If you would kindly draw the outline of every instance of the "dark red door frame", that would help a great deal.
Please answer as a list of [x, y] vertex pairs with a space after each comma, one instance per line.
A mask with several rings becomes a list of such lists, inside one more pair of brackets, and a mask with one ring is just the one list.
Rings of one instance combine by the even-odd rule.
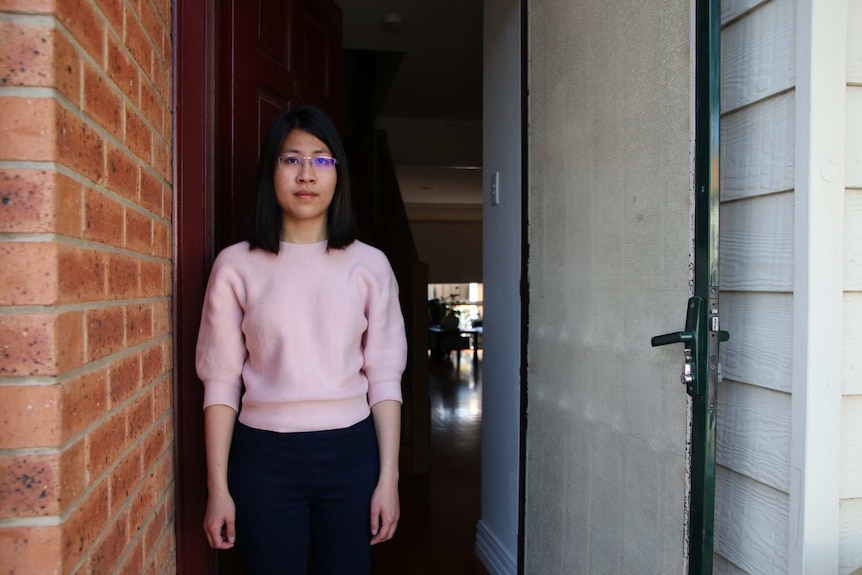
[[194, 371], [194, 352], [202, 303], [212, 255], [212, 203], [214, 179], [214, 103], [215, 85], [214, 64], [216, 23], [215, 0], [177, 0], [173, 3], [174, 69], [174, 163], [173, 256], [174, 264], [173, 287], [173, 377], [174, 395], [177, 567], [178, 574], [213, 574], [214, 560], [201, 528], [206, 502], [206, 480], [203, 433], [202, 387]]

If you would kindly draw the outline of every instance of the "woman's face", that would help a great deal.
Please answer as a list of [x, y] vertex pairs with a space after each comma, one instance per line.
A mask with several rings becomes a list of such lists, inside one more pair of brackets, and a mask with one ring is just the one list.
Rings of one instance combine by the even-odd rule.
[[317, 158], [332, 157], [332, 153], [326, 144], [316, 137], [300, 129], [294, 129], [289, 133], [282, 146], [274, 170], [274, 184], [277, 200], [282, 212], [283, 235], [289, 236], [291, 232], [301, 232], [307, 239], [309, 232], [319, 231], [316, 241], [324, 241], [327, 237], [327, 213], [333, 197], [337, 181], [337, 171], [335, 165], [330, 165], [324, 160], [313, 161]]

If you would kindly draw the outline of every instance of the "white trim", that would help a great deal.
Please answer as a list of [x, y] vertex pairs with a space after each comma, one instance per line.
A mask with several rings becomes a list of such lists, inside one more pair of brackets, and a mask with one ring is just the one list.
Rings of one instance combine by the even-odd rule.
[[839, 501], [841, 393], [841, 365], [843, 241], [845, 163], [847, 0], [798, 0], [796, 18], [797, 33], [795, 243], [790, 520], [789, 540], [789, 573], [794, 574], [838, 573], [839, 553]]
[[477, 533], [475, 549], [477, 556], [492, 575], [516, 575], [517, 569], [515, 559], [509, 555], [505, 548], [494, 534], [490, 530], [482, 520], [477, 521]]

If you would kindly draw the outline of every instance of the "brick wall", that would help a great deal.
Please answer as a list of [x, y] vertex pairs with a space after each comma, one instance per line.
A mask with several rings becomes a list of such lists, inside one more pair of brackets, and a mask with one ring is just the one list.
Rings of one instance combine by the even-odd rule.
[[73, 573], [175, 573], [173, 435], [171, 381], [171, 64], [170, 0], [0, 0], [0, 349], [0, 573], [32, 574]]

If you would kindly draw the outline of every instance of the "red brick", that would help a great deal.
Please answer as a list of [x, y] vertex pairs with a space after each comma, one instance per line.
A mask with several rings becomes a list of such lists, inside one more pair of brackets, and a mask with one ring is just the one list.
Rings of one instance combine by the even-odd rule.
[[153, 3], [156, 8], [158, 15], [160, 19], [164, 24], [166, 28], [170, 28], [171, 18], [171, 7], [172, 3], [171, 0], [153, 0]]
[[2, 356], [0, 356], [0, 375], [7, 376], [52, 375], [57, 373], [55, 353], [53, 342], [53, 331], [57, 316], [45, 314], [43, 315], [17, 315], [0, 317], [0, 341], [5, 342]]
[[126, 248], [136, 252], [149, 254], [152, 250], [152, 220], [150, 216], [133, 209], [126, 209]]
[[60, 456], [61, 482], [59, 488], [59, 513], [64, 514], [74, 502], [78, 501], [85, 491], [86, 482], [85, 471], [84, 440], [79, 440], [67, 448]]
[[8, 527], [0, 528], [0, 572], [7, 574], [63, 575], [63, 556], [61, 542], [61, 534], [62, 526], [57, 525], [38, 527]]
[[153, 304], [153, 337], [160, 337], [170, 332], [171, 316], [170, 318], [171, 310], [168, 301], [161, 301]]
[[125, 5], [124, 0], [95, 0], [97, 4], [107, 19], [109, 24], [120, 38], [123, 34], [123, 24]]
[[0, 21], [0, 37], [4, 38], [0, 46], [0, 86], [54, 86], [53, 28], [43, 26], [29, 25], [14, 21]]
[[66, 38], [63, 34], [55, 30], [53, 37], [54, 65], [54, 86], [76, 106], [81, 106], [81, 59], [77, 50]]
[[138, 485], [141, 477], [141, 469], [140, 448], [135, 448], [128, 454], [123, 459], [111, 473], [109, 480], [110, 494], [110, 504], [109, 513], [114, 514], [125, 504]]
[[168, 378], [163, 378], [156, 382], [153, 393], [154, 393], [154, 414], [158, 417], [170, 410], [172, 406], [172, 394], [171, 383]]
[[[145, 480], [138, 491], [133, 498], [129, 508], [129, 523], [132, 533], [141, 532], [149, 515], [153, 512], [156, 502], [152, 478], [151, 474], [144, 474]], [[148, 555], [150, 550], [144, 547], [144, 556]]]
[[109, 76], [124, 94], [136, 105], [140, 103], [139, 92], [140, 81], [138, 69], [121, 46], [117, 39], [109, 34], [108, 43], [108, 61], [106, 70]]
[[125, 22], [125, 33], [124, 42], [132, 57], [148, 77], [150, 75], [151, 67], [151, 59], [152, 47], [143, 28], [135, 15], [131, 12], [127, 12]]
[[93, 361], [120, 351], [124, 346], [124, 311], [122, 307], [114, 307], [91, 309], [86, 312], [87, 348], [87, 361]]
[[155, 468], [153, 473], [155, 480], [155, 490], [158, 496], [158, 499], [162, 499], [170, 490], [169, 487], [173, 481], [173, 462], [170, 456], [161, 459]]
[[89, 562], [89, 572], [95, 575], [111, 573], [122, 554], [129, 539], [125, 518], [122, 517], [116, 521], [106, 530], [104, 536], [90, 553], [88, 558]]
[[101, 126], [116, 138], [121, 139], [123, 128], [123, 103], [119, 96], [103, 77], [101, 71], [85, 64], [83, 77], [84, 81], [84, 99], [83, 110]]
[[[60, 386], [55, 385], [47, 386], [0, 386], [0, 449], [9, 449], [35, 447], [49, 447], [58, 446], [61, 442], [60, 400], [61, 396]], [[153, 347], [159, 350], [159, 363], [161, 363], [161, 345]]]
[[80, 332], [80, 312], [70, 312], [62, 315], [48, 314], [29, 314], [0, 316], [0, 341], [4, 342], [3, 353], [0, 357], [0, 377], [55, 375], [82, 365], [82, 340]]
[[[126, 449], [125, 420], [125, 413], [116, 413], [109, 420], [87, 434], [85, 441], [85, 466], [87, 473], [88, 483], [92, 484], [100, 480], [101, 475], [116, 461], [121, 453]], [[105, 494], [106, 498], [105, 507], [107, 512], [107, 487]], [[107, 485], [107, 480], [100, 483]]]
[[123, 247], [124, 225], [124, 207], [113, 199], [93, 189], [85, 188], [84, 193], [84, 239], [90, 240], [118, 247]]
[[49, 14], [55, 12], [56, 8], [55, 4], [56, 0], [0, 0], [0, 10], [13, 12], [18, 11], [32, 13], [38, 13]]
[[153, 148], [153, 166], [160, 175], [167, 181], [171, 181], [171, 149], [166, 145], [160, 145]]
[[140, 388], [140, 359], [138, 355], [133, 355], [114, 362], [109, 369], [109, 408], [112, 409], [125, 401], [135, 393]]
[[104, 529], [107, 521], [108, 493], [107, 482], [103, 481], [95, 486], [85, 499], [69, 516], [62, 529], [62, 546], [65, 564], [70, 568], [78, 563], [90, 549]]
[[140, 174], [141, 178], [140, 183], [140, 203], [142, 207], [159, 216], [162, 214], [162, 185], [160, 180], [147, 169], [142, 169]]
[[80, 103], [79, 82], [79, 58], [76, 50], [56, 28], [24, 24], [16, 21], [0, 21], [0, 37], [4, 38], [4, 42], [0, 43], [0, 70], [4, 71], [0, 77], [0, 85], [9, 86], [38, 86], [55, 87], [76, 105]]
[[0, 518], [16, 518], [55, 515], [59, 514], [58, 485], [60, 481], [59, 464], [59, 454], [32, 454], [30, 455], [18, 455], [0, 456]]
[[54, 232], [74, 238], [81, 238], [83, 229], [82, 206], [83, 188], [79, 183], [62, 174], [54, 173], [54, 184], [53, 193], [54, 215]]
[[58, 300], [57, 244], [52, 242], [6, 242], [0, 244], [0, 305], [50, 305]]
[[0, 170], [0, 231], [23, 233], [49, 233], [53, 232], [73, 237], [81, 237], [81, 185], [60, 173], [49, 171], [11, 170]]
[[[144, 350], [141, 355], [142, 361], [142, 385], [148, 385], [154, 380], [164, 374], [163, 347], [161, 343], [157, 343]], [[158, 403], [155, 410], [160, 413]], [[150, 317], [152, 314], [152, 309], [148, 306], [150, 313]], [[2, 408], [0, 408], [0, 414], [2, 414]], [[149, 321], [152, 322], [151, 316]], [[150, 324], [150, 332], [152, 327]]]
[[143, 27], [156, 50], [158, 58], [162, 60], [168, 59], [172, 56], [165, 51], [164, 35], [165, 37], [164, 27], [153, 5], [147, 1], [142, 1], [138, 14], [139, 14]]
[[65, 245], [60, 245], [59, 250], [58, 268], [60, 297], [63, 302], [85, 302], [103, 300], [106, 294], [107, 253], [102, 251]]
[[56, 319], [54, 333], [54, 345], [57, 350], [56, 356], [57, 373], [63, 373], [81, 367], [84, 363], [84, 313], [79, 311], [73, 311], [60, 314]]
[[140, 437], [149, 430], [153, 423], [152, 394], [148, 392], [136, 398], [127, 411], [127, 432], [129, 437]]
[[165, 368], [166, 372], [170, 372], [173, 367], [173, 339], [167, 339], [164, 343], [165, 347], [164, 356]]
[[166, 529], [168, 521], [168, 515], [164, 505], [160, 505], [153, 516], [150, 520], [145, 529], [144, 536], [144, 548], [150, 550], [156, 548]]
[[0, 170], [0, 227], [3, 232], [53, 232], [54, 216], [53, 173], [44, 171], [12, 170]]
[[150, 248], [150, 254], [158, 258], [164, 258], [166, 259], [171, 257], [171, 228], [160, 222], [153, 220], [153, 244]]
[[138, 197], [138, 190], [139, 166], [137, 162], [124, 151], [108, 144], [107, 151], [106, 187], [122, 196], [131, 200], [137, 201]]
[[155, 429], [144, 439], [143, 456], [143, 467], [146, 469], [150, 468], [162, 455], [168, 446], [166, 433], [163, 425], [157, 425]]
[[[140, 292], [141, 297], [154, 297], [159, 296], [163, 288], [162, 266], [159, 261], [145, 260], [141, 260], [140, 265]], [[156, 332], [154, 327], [154, 335], [161, 335]]]
[[165, 104], [157, 93], [150, 81], [144, 80], [141, 85], [141, 110], [144, 116], [156, 130], [159, 136], [163, 140], [169, 138], [170, 134], [165, 132], [164, 112]]
[[[134, 304], [126, 307], [126, 345], [129, 347], [138, 345], [152, 338], [152, 306], [149, 304]], [[144, 382], [150, 381], [145, 379]]]
[[105, 58], [105, 28], [102, 19], [96, 12], [89, 0], [64, 0], [58, 2], [56, 16], [70, 33], [100, 66], [104, 66]]
[[79, 433], [91, 425], [103, 416], [107, 409], [108, 402], [107, 395], [107, 385], [108, 373], [107, 369], [101, 369], [80, 376], [63, 384], [62, 437], [66, 440]]
[[139, 540], [132, 549], [118, 573], [118, 575], [141, 575], [143, 568], [143, 559], [142, 544]]
[[57, 131], [56, 158], [59, 162], [95, 182], [99, 183], [103, 182], [104, 160], [104, 141], [97, 131], [77, 115], [64, 108], [59, 108], [57, 114], [56, 127]]
[[153, 221], [153, 241], [150, 252], [152, 256], [168, 259], [171, 255], [171, 248], [170, 239], [171, 229], [169, 226], [157, 221]]
[[137, 157], [146, 162], [150, 162], [152, 146], [152, 133], [150, 129], [137, 114], [131, 108], [127, 108], [125, 116], [125, 143], [129, 148]]
[[171, 295], [173, 278], [172, 277], [172, 263], [169, 261], [163, 264], [163, 284], [162, 291], [160, 295], [164, 297], [167, 297]]
[[46, 161], [54, 160], [57, 150], [56, 143], [58, 126], [56, 125], [57, 105], [53, 98], [38, 98], [4, 97], [0, 109], [0, 132], [3, 136], [0, 140], [0, 158], [7, 160], [23, 160]]
[[172, 73], [170, 67], [162, 60], [156, 58], [153, 64], [152, 80], [157, 92], [165, 102], [171, 102]]
[[118, 299], [127, 299], [135, 297], [138, 292], [138, 262], [135, 258], [122, 254], [110, 254], [108, 257], [108, 293], [111, 298]]
[[171, 186], [163, 186], [163, 192], [164, 198], [162, 203], [163, 209], [162, 217], [167, 220], [171, 221], [173, 209], [173, 194]]
[[[166, 54], [165, 63], [168, 69], [171, 73], [171, 80], [173, 77], [173, 60], [172, 56], [173, 52], [173, 39], [169, 23], [166, 27], [164, 37], [164, 54]], [[170, 14], [166, 22], [170, 23]]]

